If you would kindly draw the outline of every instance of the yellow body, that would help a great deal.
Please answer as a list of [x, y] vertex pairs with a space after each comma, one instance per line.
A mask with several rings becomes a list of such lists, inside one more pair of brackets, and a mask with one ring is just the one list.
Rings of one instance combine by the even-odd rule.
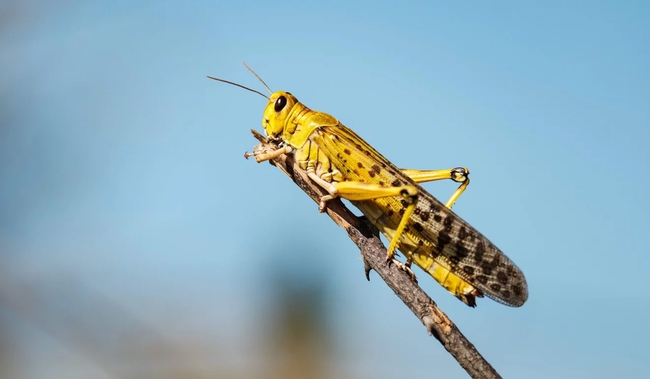
[[[408, 266], [412, 261], [427, 272], [446, 289], [466, 304], [475, 307], [475, 297], [487, 296], [502, 303], [512, 306], [522, 306], [528, 297], [526, 280], [519, 268], [485, 237], [449, 209], [469, 182], [466, 169], [434, 170], [424, 171], [399, 169], [352, 131], [330, 115], [309, 109], [288, 92], [279, 91], [271, 95], [263, 116], [263, 126], [269, 139], [281, 142], [283, 146], [275, 151], [267, 151], [254, 154], [258, 163], [282, 154], [295, 154], [295, 159], [313, 180], [329, 192], [321, 201], [321, 211], [326, 205], [327, 200], [340, 196], [349, 200], [391, 241], [388, 250], [390, 260], [396, 248], [406, 256]], [[451, 179], [463, 184], [445, 205], [424, 190], [418, 183], [440, 179]]]

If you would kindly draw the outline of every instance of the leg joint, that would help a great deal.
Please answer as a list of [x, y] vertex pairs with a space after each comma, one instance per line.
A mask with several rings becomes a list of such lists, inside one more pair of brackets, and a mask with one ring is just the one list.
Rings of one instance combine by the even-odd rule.
[[469, 172], [470, 171], [466, 168], [462, 167], [456, 167], [452, 169], [451, 170], [451, 179], [456, 182], [461, 183], [463, 183], [468, 180]]

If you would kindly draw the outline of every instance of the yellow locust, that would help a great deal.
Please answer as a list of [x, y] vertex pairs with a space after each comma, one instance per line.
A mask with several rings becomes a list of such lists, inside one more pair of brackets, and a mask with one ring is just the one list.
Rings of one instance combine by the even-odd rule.
[[[406, 268], [414, 263], [427, 272], [440, 284], [465, 304], [475, 307], [477, 297], [487, 296], [506, 305], [518, 307], [524, 304], [528, 296], [527, 283], [521, 270], [490, 241], [450, 209], [469, 183], [469, 170], [461, 167], [442, 170], [415, 170], [398, 168], [355, 133], [329, 114], [312, 110], [301, 103], [291, 93], [282, 91], [274, 92], [268, 97], [260, 92], [226, 80], [209, 77], [260, 94], [268, 100], [262, 122], [268, 141], [278, 142], [280, 147], [275, 150], [257, 150], [245, 157], [254, 156], [258, 163], [286, 154], [293, 154], [299, 166], [316, 183], [329, 193], [321, 198], [319, 209], [324, 212], [328, 200], [340, 197], [351, 201], [389, 241], [387, 260], [396, 262], [393, 257], [396, 249], [406, 256]], [[421, 182], [450, 179], [461, 184], [444, 205], [418, 185]], [[256, 77], [268, 88], [264, 82], [253, 72]]]

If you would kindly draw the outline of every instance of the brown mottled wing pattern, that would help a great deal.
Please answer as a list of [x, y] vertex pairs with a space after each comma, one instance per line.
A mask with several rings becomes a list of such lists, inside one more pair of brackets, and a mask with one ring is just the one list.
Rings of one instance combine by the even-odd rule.
[[[420, 193], [417, 205], [407, 231], [413, 238], [429, 241], [435, 249], [435, 259], [442, 259], [452, 267], [452, 271], [496, 301], [513, 306], [521, 306], [527, 299], [528, 293], [526, 280], [521, 270], [502, 252], [484, 236], [416, 183], [351, 130], [340, 124], [336, 126], [322, 126], [315, 131], [311, 138], [343, 174], [346, 180], [351, 181], [359, 180], [367, 182], [368, 173], [374, 183], [396, 186], [407, 184], [418, 187]], [[388, 212], [392, 209], [400, 210], [405, 206], [396, 198], [371, 200]], [[395, 223], [399, 222], [399, 212], [394, 212]], [[368, 171], [362, 175], [358, 171], [363, 168]]]

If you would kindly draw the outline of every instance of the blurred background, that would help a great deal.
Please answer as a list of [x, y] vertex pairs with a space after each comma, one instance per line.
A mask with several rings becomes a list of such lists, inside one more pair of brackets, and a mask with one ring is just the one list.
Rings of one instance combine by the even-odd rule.
[[[650, 5], [643, 1], [517, 3], [388, 2], [138, 1], [3, 1], [0, 7], [0, 378], [464, 378], [468, 376], [376, 275], [366, 282], [358, 250], [306, 195], [275, 168], [242, 158], [256, 143], [248, 130], [260, 129], [264, 102], [258, 95], [205, 78], [210, 74], [264, 90], [240, 62], [247, 62], [274, 90], [289, 90], [308, 106], [335, 115], [400, 167], [427, 169], [467, 166], [473, 182], [453, 209], [493, 241], [521, 267], [528, 279], [530, 298], [522, 308], [513, 309], [483, 298], [476, 309], [466, 307], [417, 269], [421, 284], [504, 378], [647, 378], [650, 307], [646, 279], [650, 270], [648, 243], [649, 203]], [[425, 186], [444, 201], [455, 188], [454, 183], [432, 183]]]

